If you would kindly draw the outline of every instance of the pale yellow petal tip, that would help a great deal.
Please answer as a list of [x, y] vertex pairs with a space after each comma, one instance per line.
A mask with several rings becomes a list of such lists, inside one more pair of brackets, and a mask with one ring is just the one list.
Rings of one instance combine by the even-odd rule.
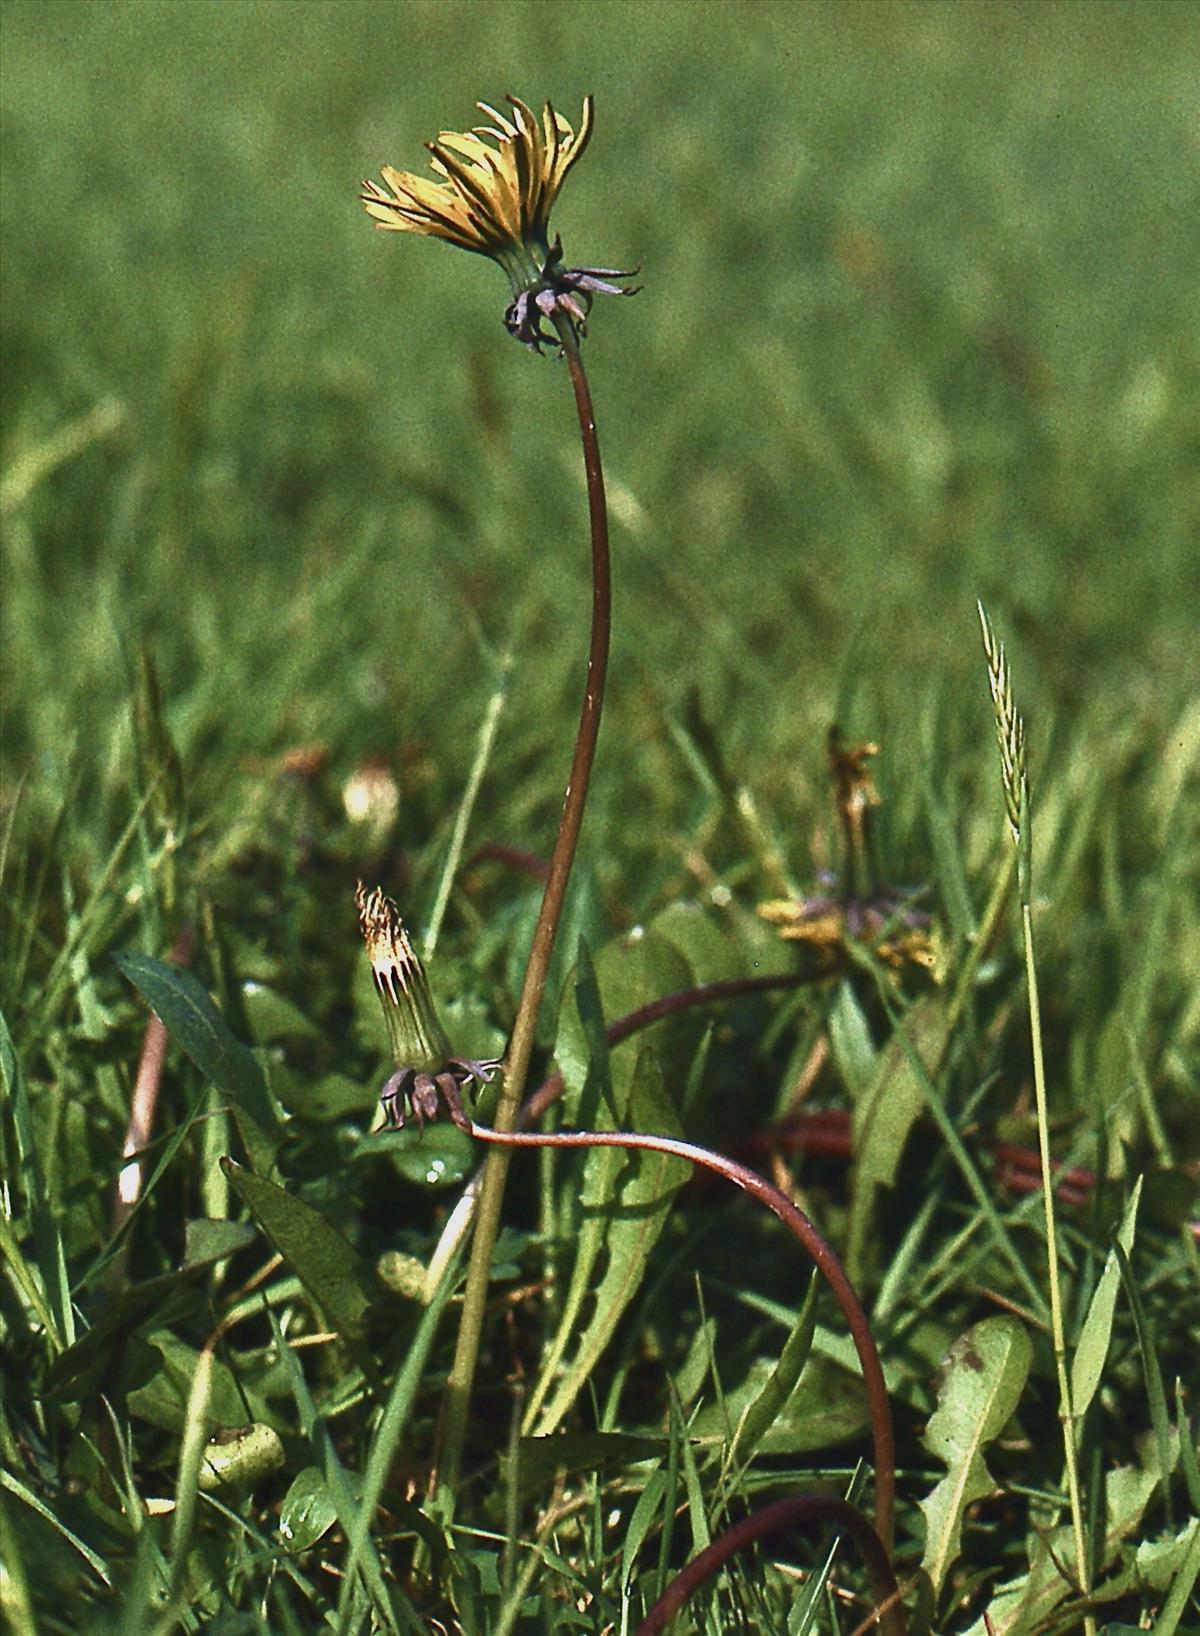
[[[578, 132], [546, 102], [545, 137], [528, 105], [510, 94], [511, 117], [483, 101], [476, 105], [493, 123], [466, 133], [442, 131], [431, 148], [436, 181], [428, 181], [383, 165], [380, 172], [392, 196], [370, 181], [363, 184], [362, 203], [380, 225], [439, 237], [468, 250], [502, 259], [510, 252], [524, 252], [541, 265], [549, 250], [549, 214], [568, 170], [582, 154], [591, 134], [593, 99], [585, 96]], [[447, 162], [447, 149], [465, 158], [466, 164]]]
[[382, 996], [396, 1005], [400, 996], [421, 973], [420, 961], [412, 947], [395, 902], [378, 887], [368, 893], [361, 879], [356, 885], [355, 898], [361, 930], [377, 988]]

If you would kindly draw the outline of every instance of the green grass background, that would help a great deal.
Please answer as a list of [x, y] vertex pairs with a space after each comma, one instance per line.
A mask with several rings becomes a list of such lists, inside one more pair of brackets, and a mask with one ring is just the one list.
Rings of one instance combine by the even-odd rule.
[[1200, 36], [1191, 5], [361, 5], [345, 1], [5, 6], [5, 470], [105, 398], [121, 405], [121, 429], [47, 475], [9, 516], [6, 629], [11, 767], [36, 752], [60, 782], [71, 743], [102, 760], [128, 691], [116, 637], [152, 639], [184, 756], [223, 781], [241, 754], [324, 737], [341, 761], [407, 730], [436, 736], [439, 762], [462, 765], [479, 705], [471, 624], [539, 651], [517, 682], [514, 722], [557, 707], [585, 611], [582, 511], [563, 370], [520, 353], [499, 327], [506, 282], [487, 262], [371, 231], [354, 190], [382, 161], [421, 170], [427, 136], [469, 123], [475, 98], [551, 96], [571, 117], [594, 91], [598, 130], [555, 216], [571, 261], [644, 267], [642, 295], [598, 309], [588, 350], [617, 516], [618, 668], [607, 768], [694, 681], [732, 744], [795, 795], [821, 760], [813, 737], [846, 685], [867, 698], [860, 723], [902, 755], [918, 699], [935, 697], [976, 736], [985, 724], [972, 601], [981, 594], [1014, 644], [1022, 695], [1038, 722], [1098, 706], [1164, 730], [1190, 678], [1199, 513], [1196, 86]]
[[[3, 634], [6, 1005], [54, 1163], [70, 1257], [100, 1250], [143, 1013], [106, 958], [116, 946], [163, 953], [177, 912], [201, 912], [201, 976], [228, 1001], [246, 975], [270, 981], [325, 1033], [281, 1095], [337, 1067], [368, 1089], [375, 1059], [345, 1025], [357, 948], [349, 895], [356, 872], [373, 870], [420, 924], [430, 905], [501, 648], [515, 650], [512, 691], [470, 836], [548, 852], [561, 799], [588, 609], [584, 496], [565, 369], [517, 349], [500, 325], [508, 287], [499, 269], [436, 243], [373, 232], [355, 191], [383, 163], [423, 170], [427, 137], [471, 123], [474, 99], [551, 97], [572, 120], [593, 91], [597, 131], [554, 216], [571, 263], [643, 268], [636, 300], [598, 302], [586, 347], [610, 485], [616, 576], [615, 664], [581, 866], [598, 941], [716, 878], [733, 884], [745, 961], [781, 958], [751, 911], [773, 888], [700, 763], [706, 735], [754, 797], [796, 881], [836, 859], [822, 744], [830, 720], [881, 742], [881, 864], [892, 881], [932, 881], [942, 927], [961, 949], [987, 894], [1000, 834], [1001, 792], [974, 602], [982, 596], [1007, 642], [1031, 735], [1040, 946], [1052, 1098], [1084, 1158], [1120, 1172], [1120, 1142], [1163, 1163], [1193, 1154], [1197, 1094], [1196, 589], [1200, 576], [1200, 30], [1193, 4], [428, 3], [10, 0], [3, 6]], [[145, 788], [130, 742], [131, 671], [142, 644], [153, 653], [188, 796], [178, 902], [148, 836], [108, 866]], [[522, 949], [511, 906], [528, 885], [476, 873], [455, 893], [444, 938], [493, 1029], [507, 1022]], [[959, 1113], [984, 1081], [1007, 1110], [1029, 1074], [1013, 946], [991, 971], [969, 1065], [947, 1092]], [[341, 812], [341, 783], [365, 757], [382, 756], [400, 780], [399, 824], [367, 840]], [[1168, 1221], [1154, 1251], [1168, 1382], [1188, 1354], [1188, 1264]], [[230, 1199], [200, 1180], [185, 1200], [156, 1199], [134, 1263], [144, 1276], [168, 1264], [183, 1213], [222, 1214]], [[333, 1138], [305, 1139], [290, 1178], [360, 1229]], [[315, 742], [329, 763], [303, 790], [277, 777], [284, 753]], [[1127, 1345], [1116, 1441], [1148, 1424]], [[1082, 1313], [1107, 1219], [1101, 1211], [1073, 1301]], [[168, 1128], [187, 1111], [176, 1076], [167, 1083]], [[209, 915], [231, 943], [231, 971], [219, 968]], [[973, 1293], [953, 1291], [951, 1324], [975, 1314]], [[721, 1085], [745, 1082], [734, 1046]]]

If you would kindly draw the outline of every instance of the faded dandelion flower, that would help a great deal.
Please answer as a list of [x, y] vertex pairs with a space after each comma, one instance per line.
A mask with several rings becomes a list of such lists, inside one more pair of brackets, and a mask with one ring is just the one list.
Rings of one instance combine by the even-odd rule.
[[905, 890], [876, 883], [872, 873], [869, 827], [870, 813], [882, 804], [870, 767], [880, 748], [876, 742], [847, 743], [838, 725], [829, 729], [826, 748], [834, 804], [843, 834], [845, 875], [842, 892], [835, 891], [838, 884], [831, 876], [821, 883], [828, 889], [793, 898], [774, 899], [758, 905], [759, 918], [776, 927], [781, 938], [807, 945], [816, 957], [819, 970], [832, 973], [846, 967], [851, 943], [865, 947], [882, 964], [897, 973], [908, 967], [920, 967], [938, 977], [941, 961], [929, 914], [917, 906], [925, 889]]
[[547, 101], [540, 124], [527, 104], [510, 95], [511, 117], [482, 102], [476, 105], [493, 122], [464, 133], [444, 131], [427, 147], [432, 156], [433, 180], [384, 165], [380, 170], [386, 189], [367, 179], [360, 198], [379, 228], [429, 235], [497, 261], [509, 275], [514, 297], [505, 312], [505, 325], [513, 336], [539, 352], [545, 343], [558, 344], [556, 335], [542, 328], [543, 321], [562, 316], [581, 335], [595, 294], [629, 295], [636, 292], [612, 281], [633, 277], [637, 269], [566, 268], [559, 238], [549, 239], [549, 215], [567, 174], [586, 150], [592, 131], [593, 102], [586, 96], [578, 132]]
[[360, 880], [354, 893], [361, 929], [388, 1032], [396, 1068], [379, 1095], [389, 1124], [402, 1129], [410, 1112], [421, 1126], [426, 1119], [437, 1119], [443, 1105], [453, 1122], [463, 1129], [470, 1129], [470, 1120], [463, 1108], [461, 1092], [472, 1080], [487, 1084], [499, 1062], [456, 1057], [439, 1019], [422, 962], [412, 946], [396, 906], [378, 887], [369, 893]]

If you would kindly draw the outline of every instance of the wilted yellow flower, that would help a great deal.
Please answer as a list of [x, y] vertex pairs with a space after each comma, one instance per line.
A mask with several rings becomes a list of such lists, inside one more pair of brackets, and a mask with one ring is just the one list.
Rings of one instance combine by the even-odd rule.
[[445, 131], [428, 144], [435, 180], [385, 166], [380, 170], [386, 189], [367, 179], [360, 197], [379, 228], [426, 234], [498, 261], [509, 274], [514, 298], [504, 318], [511, 333], [536, 349], [555, 338], [540, 328], [541, 320], [561, 311], [582, 331], [594, 294], [632, 294], [609, 281], [633, 275], [612, 269], [564, 267], [560, 243], [549, 239], [549, 215], [566, 175], [586, 149], [592, 132], [593, 102], [587, 95], [578, 132], [547, 101], [541, 122], [521, 99], [510, 96], [511, 118], [485, 103], [476, 104], [493, 122], [464, 133]]
[[420, 232], [445, 239], [465, 249], [501, 259], [512, 249], [527, 249], [544, 260], [548, 252], [549, 212], [569, 170], [585, 151], [592, 131], [593, 102], [590, 96], [585, 97], [579, 133], [546, 102], [541, 129], [530, 108], [518, 99], [509, 97], [515, 116], [511, 120], [486, 103], [476, 104], [495, 124], [464, 133], [444, 131], [427, 146], [433, 156], [432, 167], [441, 180], [433, 181], [383, 165], [380, 172], [392, 195], [365, 181], [363, 199], [368, 212], [383, 228]]

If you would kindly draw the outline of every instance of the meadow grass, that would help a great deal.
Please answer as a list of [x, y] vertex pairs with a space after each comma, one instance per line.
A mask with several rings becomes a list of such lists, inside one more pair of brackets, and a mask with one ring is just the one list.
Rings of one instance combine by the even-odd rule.
[[[500, 326], [505, 281], [484, 261], [372, 231], [354, 195], [381, 163], [422, 169], [422, 141], [507, 92], [598, 108], [595, 140], [554, 215], [572, 262], [642, 268], [637, 300], [598, 304], [587, 345], [614, 523], [615, 626], [608, 713], [534, 1065], [564, 1070], [566, 1122], [620, 1115], [726, 1148], [786, 1182], [843, 1255], [874, 1319], [900, 1445], [896, 1562], [913, 1630], [1005, 1630], [1186, 1628], [1198, 1618], [1196, 1129], [1200, 1129], [1196, 625], [1200, 379], [1194, 10], [1175, 4], [493, 4], [6, 0], [3, 15], [2, 820], [3, 1208], [2, 1603], [15, 1630], [454, 1628], [474, 1632], [629, 1629], [680, 1566], [752, 1502], [818, 1486], [862, 1504], [867, 1421], [850, 1339], [774, 1222], [650, 1162], [562, 1152], [515, 1156], [453, 1529], [424, 1498], [454, 1336], [460, 1261], [429, 1265], [477, 1152], [456, 1130], [370, 1134], [385, 1047], [354, 925], [354, 880], [381, 881], [420, 936], [437, 923], [431, 978], [457, 1051], [497, 1056], [511, 1026], [540, 891], [511, 855], [549, 856], [566, 772], [587, 619], [585, 499], [565, 369], [515, 348]], [[846, 868], [824, 751], [829, 725], [879, 743], [871, 866], [879, 883], [924, 889], [936, 969], [889, 972], [858, 945], [816, 981], [674, 1016], [608, 1055], [602, 1023], [691, 984], [815, 965], [755, 912]], [[851, 1630], [871, 1607], [865, 1575], [828, 1533], [796, 1531], [734, 1561], [676, 1628]], [[1027, 737], [1034, 857], [1025, 939], [975, 600], [1004, 640]], [[199, 986], [162, 991], [172, 1027], [138, 1205], [126, 1219], [116, 1196], [156, 967], [174, 946]], [[1053, 1327], [1039, 1174], [997, 1144], [1037, 1156], [1041, 1091], [1052, 1154], [1093, 1177], [1059, 1190]], [[1063, 1471], [1063, 1378], [1075, 1424], [1077, 1473]], [[1037, 1090], [1025, 992], [1032, 973], [1040, 1003]], [[378, 804], [351, 815], [366, 769]], [[994, 1396], [971, 1398], [972, 1357]]]

